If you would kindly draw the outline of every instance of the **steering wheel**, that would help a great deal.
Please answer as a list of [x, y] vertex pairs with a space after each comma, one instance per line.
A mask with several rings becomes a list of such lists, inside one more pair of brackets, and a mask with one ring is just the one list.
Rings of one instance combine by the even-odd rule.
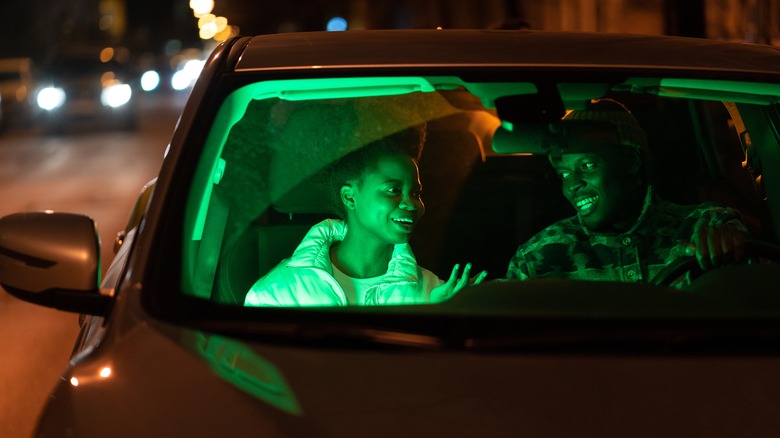
[[[690, 273], [691, 280], [695, 279], [706, 272], [699, 265], [695, 256], [684, 256], [674, 260], [658, 272], [649, 283], [658, 286], [670, 286], [672, 282], [687, 272]], [[780, 261], [780, 246], [770, 243], [757, 240], [746, 240], [744, 243], [744, 258], [739, 263], [743, 263], [752, 259], [762, 258], [771, 260]]]

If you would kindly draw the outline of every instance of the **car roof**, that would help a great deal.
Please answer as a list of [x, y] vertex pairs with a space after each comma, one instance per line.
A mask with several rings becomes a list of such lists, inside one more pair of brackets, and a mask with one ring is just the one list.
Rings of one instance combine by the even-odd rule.
[[253, 37], [249, 40], [235, 67], [236, 70], [366, 67], [391, 67], [463, 65], [468, 66], [512, 66], [611, 69], [694, 70], [718, 72], [733, 72], [780, 76], [780, 52], [777, 48], [767, 45], [681, 37], [604, 33], [557, 32], [519, 30], [357, 30], [342, 32], [310, 32], [262, 35]]

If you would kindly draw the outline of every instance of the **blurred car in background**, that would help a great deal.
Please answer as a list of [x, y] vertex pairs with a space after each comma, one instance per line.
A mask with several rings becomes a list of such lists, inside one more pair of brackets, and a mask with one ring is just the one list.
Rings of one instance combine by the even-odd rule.
[[36, 72], [32, 58], [8, 58], [0, 59], [0, 97], [2, 101], [2, 110], [4, 123], [26, 123], [33, 120], [37, 112], [37, 107], [34, 102], [34, 92], [36, 88]]
[[[411, 30], [281, 34], [233, 38], [221, 44], [206, 62], [174, 131], [158, 178], [145, 187], [116, 243], [117, 255], [101, 281], [96, 223], [84, 215], [55, 212], [23, 212], [0, 218], [0, 285], [18, 298], [83, 315], [80, 335], [41, 415], [35, 436], [484, 436], [594, 436], [605, 437], [776, 436], [780, 426], [780, 304], [777, 241], [780, 234], [780, 53], [775, 47], [670, 37], [501, 30]], [[628, 106], [646, 131], [655, 189], [664, 198], [684, 205], [714, 200], [739, 210], [753, 237], [776, 249], [702, 273], [683, 290], [668, 286], [680, 271], [667, 272], [658, 283], [545, 279], [501, 281], [518, 246], [554, 222], [575, 214], [547, 154], [578, 143], [561, 130], [561, 114], [607, 97]], [[302, 307], [245, 307], [245, 297], [255, 282], [292, 253], [312, 226], [333, 216], [325, 179], [333, 162], [424, 121], [428, 134], [419, 167], [426, 212], [410, 241], [417, 263], [446, 279], [455, 263], [470, 261], [494, 280], [466, 289], [442, 303], [382, 306], [326, 305]], [[61, 84], [59, 107], [78, 106], [79, 96]], [[398, 191], [391, 180], [378, 197]], [[97, 107], [98, 86], [87, 108]], [[687, 271], [696, 259], [681, 258]], [[598, 130], [595, 139], [615, 139]]]
[[136, 129], [138, 121], [137, 94], [135, 87], [135, 78], [132, 73], [125, 65], [114, 60], [101, 60], [98, 55], [86, 54], [62, 55], [42, 67], [42, 78], [36, 96], [36, 103], [41, 112], [40, 121], [47, 133], [62, 133], [75, 126], [88, 127], [112, 127], [131, 130]]

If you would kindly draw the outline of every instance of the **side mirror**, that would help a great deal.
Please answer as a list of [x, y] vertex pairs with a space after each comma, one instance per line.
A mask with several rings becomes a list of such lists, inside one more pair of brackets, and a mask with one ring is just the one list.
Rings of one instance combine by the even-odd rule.
[[42, 212], [13, 214], [0, 218], [0, 284], [11, 294], [23, 300], [68, 311], [100, 315], [105, 314], [112, 299], [99, 293], [100, 243], [94, 220], [86, 216], [66, 213]]

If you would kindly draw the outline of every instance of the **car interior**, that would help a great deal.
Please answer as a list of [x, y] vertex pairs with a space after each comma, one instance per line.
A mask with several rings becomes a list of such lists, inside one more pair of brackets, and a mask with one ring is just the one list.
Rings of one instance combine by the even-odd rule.
[[[183, 287], [189, 294], [221, 304], [240, 305], [252, 284], [293, 252], [311, 226], [325, 218], [336, 218], [328, 202], [327, 188], [322, 183], [327, 166], [346, 152], [344, 148], [325, 152], [309, 148], [310, 139], [324, 138], [330, 126], [318, 124], [295, 126], [297, 143], [282, 141], [290, 114], [317, 100], [355, 101], [389, 111], [405, 105], [424, 119], [428, 133], [419, 166], [426, 212], [410, 242], [419, 264], [445, 279], [455, 263], [472, 262], [476, 269], [488, 271], [490, 279], [501, 279], [517, 247], [546, 226], [575, 213], [561, 193], [561, 184], [545, 154], [535, 153], [522, 139], [496, 153], [492, 140], [496, 130], [512, 128], [509, 121], [541, 110], [522, 107], [511, 117], [503, 117], [494, 104], [499, 96], [530, 95], [544, 103], [548, 88], [529, 81], [513, 83], [470, 83], [458, 78], [421, 78], [391, 78], [383, 83], [351, 80], [351, 88], [337, 82], [296, 80], [254, 84], [235, 91], [222, 107], [206, 141], [203, 158], [194, 179], [185, 222]], [[758, 93], [742, 84], [710, 84], [688, 80], [669, 81], [659, 78], [632, 78], [614, 83], [558, 83], [556, 97], [566, 110], [582, 106], [590, 99], [609, 97], [627, 105], [648, 134], [653, 185], [662, 198], [682, 204], [716, 201], [739, 210], [751, 232], [758, 239], [775, 242], [775, 227], [755, 151], [757, 132], [750, 131], [750, 124], [762, 126], [780, 90]]]

